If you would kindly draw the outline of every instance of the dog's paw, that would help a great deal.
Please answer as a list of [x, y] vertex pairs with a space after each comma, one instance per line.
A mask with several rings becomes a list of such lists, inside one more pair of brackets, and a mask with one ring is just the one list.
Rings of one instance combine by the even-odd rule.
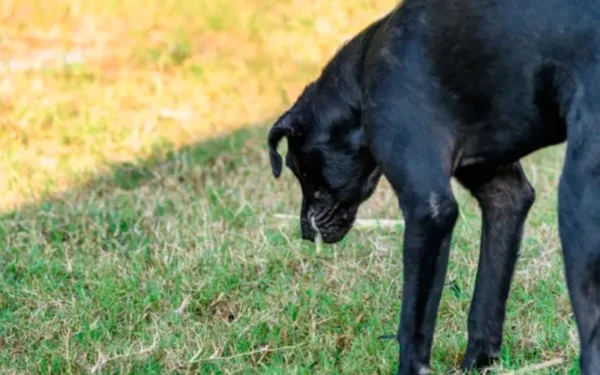
[[494, 364], [499, 358], [499, 352], [495, 351], [487, 351], [481, 348], [473, 350], [469, 350], [466, 355], [461, 366], [463, 371], [467, 371], [478, 370], [488, 367]]
[[398, 370], [397, 375], [428, 375], [432, 374], [432, 370], [429, 366], [423, 365], [424, 366], [420, 366], [416, 369], [412, 369], [408, 373], [401, 369]]

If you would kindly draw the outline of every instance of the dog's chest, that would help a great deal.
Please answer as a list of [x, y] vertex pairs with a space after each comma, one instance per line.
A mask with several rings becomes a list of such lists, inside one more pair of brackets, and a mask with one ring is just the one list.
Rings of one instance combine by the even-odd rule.
[[539, 149], [563, 142], [566, 138], [566, 125], [558, 101], [555, 81], [556, 69], [553, 65], [535, 64], [525, 64], [521, 65], [507, 63], [493, 71], [488, 71], [484, 79], [479, 80], [474, 88], [454, 87], [455, 98], [453, 109], [457, 119], [457, 143], [466, 163], [483, 162], [487, 164], [502, 164], [515, 161]]
[[459, 165], [469, 165], [482, 163], [500, 165], [516, 161], [525, 156], [542, 148], [564, 142], [566, 138], [566, 128], [564, 120], [556, 107], [550, 106], [546, 107], [530, 106], [523, 105], [519, 107], [510, 107], [493, 109], [488, 117], [484, 121], [470, 122], [463, 122], [459, 129], [457, 142], [462, 160], [458, 161]]

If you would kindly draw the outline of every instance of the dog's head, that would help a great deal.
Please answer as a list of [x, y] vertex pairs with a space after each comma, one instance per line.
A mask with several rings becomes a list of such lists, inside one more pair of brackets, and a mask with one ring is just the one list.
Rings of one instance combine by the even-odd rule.
[[343, 239], [352, 227], [359, 205], [369, 198], [375, 189], [381, 175], [366, 145], [364, 132], [361, 125], [359, 104], [354, 102], [339, 89], [314, 83], [307, 87], [295, 104], [277, 120], [270, 131], [268, 139], [271, 167], [275, 177], [279, 177], [282, 170], [282, 159], [276, 148], [283, 137], [288, 139], [288, 152], [285, 159], [286, 166], [292, 171], [300, 185], [303, 197], [300, 220], [300, 225], [303, 239], [314, 241], [318, 229], [325, 243], [335, 243]]

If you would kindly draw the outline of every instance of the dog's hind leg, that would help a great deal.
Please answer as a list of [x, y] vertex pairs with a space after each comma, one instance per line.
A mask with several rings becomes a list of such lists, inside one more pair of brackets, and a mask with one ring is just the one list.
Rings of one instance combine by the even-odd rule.
[[581, 373], [585, 375], [600, 374], [600, 64], [596, 63], [590, 66], [580, 75], [581, 79], [577, 87], [568, 98], [567, 125], [568, 142], [565, 161], [559, 187], [559, 229], [563, 250], [567, 283], [579, 334], [581, 355], [580, 362]]
[[489, 365], [498, 357], [502, 341], [506, 304], [521, 242], [524, 224], [535, 197], [534, 190], [524, 173], [519, 162], [493, 170], [481, 170], [475, 167], [459, 169], [456, 174], [457, 179], [472, 192], [478, 201], [482, 212], [482, 226], [481, 251], [474, 295], [469, 316], [469, 343], [463, 363], [463, 369], [481, 368]]

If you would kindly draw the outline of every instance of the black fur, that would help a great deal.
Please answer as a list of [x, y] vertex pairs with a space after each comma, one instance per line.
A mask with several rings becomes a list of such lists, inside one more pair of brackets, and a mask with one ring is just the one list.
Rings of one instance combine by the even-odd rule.
[[396, 193], [405, 220], [403, 300], [398, 338], [401, 346], [398, 374], [424, 374], [428, 369], [438, 307], [447, 266], [452, 232], [459, 211], [449, 182], [452, 176], [472, 192], [481, 206], [483, 221], [480, 258], [476, 287], [469, 317], [469, 341], [462, 367], [467, 369], [486, 366], [496, 359], [501, 347], [506, 303], [522, 237], [523, 227], [535, 195], [520, 165], [520, 158], [545, 147], [569, 140], [559, 191], [559, 225], [568, 286], [580, 336], [582, 375], [600, 374], [600, 167], [600, 0], [408, 0], [357, 35], [336, 54], [316, 81], [309, 85], [292, 108], [277, 121], [268, 136], [273, 175], [279, 176], [283, 164], [276, 145], [286, 136], [290, 148], [285, 161], [300, 183], [303, 195], [301, 226], [303, 239], [314, 240], [316, 227], [328, 243], [340, 241], [350, 229], [359, 206], [372, 194], [381, 175], [387, 177]]

